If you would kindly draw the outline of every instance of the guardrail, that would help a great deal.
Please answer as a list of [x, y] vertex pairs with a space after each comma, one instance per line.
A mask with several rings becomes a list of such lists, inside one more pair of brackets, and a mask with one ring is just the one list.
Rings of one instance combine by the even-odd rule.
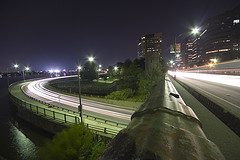
[[[67, 125], [79, 124], [80, 122], [80, 118], [77, 112], [71, 112], [75, 115], [70, 115], [70, 109], [68, 113], [61, 113], [60, 111], [56, 111], [51, 108], [41, 107], [20, 99], [15, 96], [11, 93], [11, 87], [14, 85], [16, 85], [16, 82], [9, 87], [9, 92], [11, 101], [16, 105], [24, 108], [21, 109], [25, 109], [37, 115], [53, 121], [59, 123], [63, 123]], [[104, 123], [111, 126], [115, 126], [119, 127], [119, 129], [115, 129], [104, 127], [97, 125], [84, 122], [85, 125], [91, 130], [96, 133], [100, 135], [103, 135], [107, 137], [114, 137], [121, 129], [125, 128], [125, 126], [121, 124], [108, 121], [93, 116], [85, 115], [85, 117], [89, 119], [100, 123]], [[38, 100], [36, 100], [39, 102], [42, 102]]]
[[[124, 124], [112, 121], [107, 120], [99, 117], [94, 116], [84, 113], [83, 115], [83, 119], [85, 116], [85, 118], [96, 121], [102, 123], [109, 124], [107, 125], [117, 126], [123, 128], [124, 128], [127, 126]], [[79, 112], [76, 112], [72, 110], [64, 108], [65, 107], [60, 107], [46, 102], [32, 97], [26, 94], [25, 95], [32, 99], [41, 103], [48, 106], [48, 107], [56, 109], [67, 112], [67, 113], [72, 114], [73, 114], [79, 117], [79, 115], [80, 117]]]

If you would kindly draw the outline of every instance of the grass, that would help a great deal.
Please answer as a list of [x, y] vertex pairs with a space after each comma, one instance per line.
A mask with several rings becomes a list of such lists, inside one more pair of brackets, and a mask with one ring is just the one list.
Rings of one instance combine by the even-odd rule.
[[143, 103], [143, 102], [126, 101], [120, 100], [115, 100], [98, 97], [90, 96], [81, 96], [86, 99], [95, 101], [105, 103], [115, 105], [112, 107], [122, 108], [130, 110], [134, 110], [134, 111], [138, 109]]
[[[135, 111], [136, 110], [144, 103], [142, 102], [131, 101], [117, 100], [107, 99], [103, 97], [92, 96], [82, 95], [83, 100], [84, 99], [91, 100], [98, 102], [105, 103], [112, 105], [112, 107], [121, 108]], [[56, 92], [57, 92], [68, 95], [78, 97], [78, 94], [75, 94], [63, 91], [51, 86], [48, 83], [45, 87]]]

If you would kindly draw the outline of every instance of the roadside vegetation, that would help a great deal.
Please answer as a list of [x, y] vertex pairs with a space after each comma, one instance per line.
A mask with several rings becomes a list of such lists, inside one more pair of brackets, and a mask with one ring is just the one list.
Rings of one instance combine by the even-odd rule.
[[69, 128], [65, 129], [61, 132], [55, 135], [53, 139], [40, 148], [38, 152], [40, 159], [45, 160], [95, 160], [99, 158], [99, 157], [103, 152], [106, 148], [106, 142], [102, 140], [98, 140], [94, 134], [86, 127], [85, 128], [84, 124], [79, 124], [81, 125], [76, 125]]

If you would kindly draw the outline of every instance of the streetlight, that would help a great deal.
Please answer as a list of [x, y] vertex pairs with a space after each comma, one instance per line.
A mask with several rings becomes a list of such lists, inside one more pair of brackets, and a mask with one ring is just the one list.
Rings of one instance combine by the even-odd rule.
[[[77, 67], [78, 75], [78, 81], [79, 95], [79, 104], [78, 108], [80, 116], [81, 122], [82, 124], [83, 120], [83, 112], [81, 98], [81, 82], [80, 78], [81, 80], [80, 71], [82, 70], [82, 66], [78, 65]], [[92, 62], [96, 59], [92, 56], [90, 56], [89, 58], [88, 56], [88, 61], [91, 62]]]
[[25, 67], [25, 71], [29, 71], [30, 69], [30, 67]]
[[18, 64], [14, 64], [13, 66], [16, 70], [17, 68], [18, 70], [19, 66]]
[[88, 56], [88, 61], [91, 62], [92, 62], [96, 59], [92, 56], [90, 56], [89, 58]]
[[116, 66], [114, 66], [114, 70], [117, 71], [118, 69], [118, 67]]
[[80, 114], [81, 122], [82, 124], [83, 120], [82, 115], [82, 110], [81, 95], [81, 87], [80, 76], [80, 72], [82, 68], [80, 65], [78, 67], [77, 65], [78, 75], [78, 81], [79, 95], [79, 104], [78, 109]]
[[194, 35], [195, 35], [199, 34], [200, 30], [200, 28], [199, 27], [195, 27], [191, 29], [193, 30], [190, 32]]
[[22, 72], [23, 72], [23, 79], [25, 82], [25, 70], [26, 72], [30, 71], [30, 66], [29, 68], [28, 66], [24, 68]]
[[19, 65], [18, 64], [14, 64], [13, 66], [15, 70], [16, 74], [15, 72], [15, 78], [17, 76]]
[[218, 59], [216, 58], [211, 59], [209, 60], [215, 64], [218, 62]]

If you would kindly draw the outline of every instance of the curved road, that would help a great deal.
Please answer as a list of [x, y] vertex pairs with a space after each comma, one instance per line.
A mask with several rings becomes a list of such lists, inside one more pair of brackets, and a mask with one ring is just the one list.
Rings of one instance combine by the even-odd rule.
[[[44, 87], [45, 84], [50, 81], [55, 79], [64, 78], [68, 78], [66, 77], [58, 77], [56, 78], [50, 78], [32, 81], [30, 82], [26, 82], [22, 87], [23, 92], [29, 96], [47, 103], [50, 104], [55, 104], [56, 106], [60, 106], [64, 108], [76, 111], [78, 110], [79, 102], [79, 98], [77, 97], [67, 95], [56, 92], [48, 89]], [[117, 108], [112, 105], [107, 104], [93, 101], [84, 99], [82, 99], [83, 110], [83, 114], [85, 113], [99, 117], [104, 118], [108, 120], [124, 123], [126, 124], [130, 122], [131, 115], [132, 115], [134, 111], [118, 108]]]

